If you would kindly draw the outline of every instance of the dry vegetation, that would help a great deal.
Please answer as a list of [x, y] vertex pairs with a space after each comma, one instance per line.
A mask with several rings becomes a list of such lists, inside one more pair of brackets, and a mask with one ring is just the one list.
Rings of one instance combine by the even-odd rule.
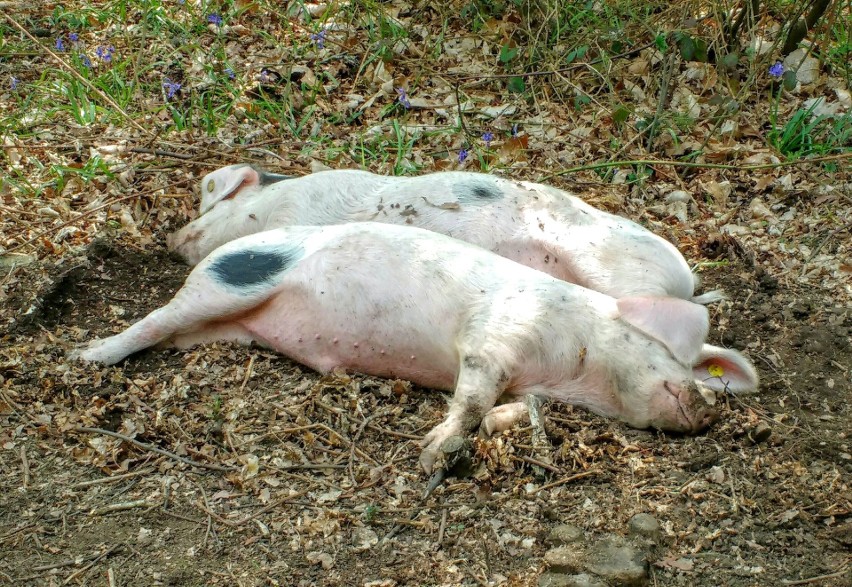
[[[800, 8], [784, 2], [414, 2], [226, 2], [118, 0], [108, 2], [0, 3], [0, 132], [4, 146], [0, 213], [0, 585], [537, 585], [544, 570], [549, 534], [558, 524], [575, 524], [591, 542], [606, 534], [625, 535], [631, 515], [650, 512], [661, 525], [661, 540], [645, 552], [651, 585], [849, 585], [852, 538], [850, 432], [852, 299], [851, 30], [849, 4], [835, 1], [799, 46], [814, 50], [781, 55], [786, 28]], [[471, 479], [451, 480], [421, 500], [426, 481], [418, 468], [416, 439], [442, 418], [444, 395], [399, 382], [345, 374], [322, 377], [267, 351], [220, 344], [183, 352], [151, 350], [110, 369], [68, 363], [63, 356], [74, 344], [120, 330], [170, 298], [188, 269], [165, 254], [164, 238], [195, 213], [198, 180], [212, 169], [242, 160], [296, 176], [325, 167], [359, 167], [393, 175], [462, 168], [549, 182], [638, 221], [675, 242], [710, 287], [723, 287], [731, 299], [713, 307], [711, 342], [745, 350], [761, 372], [762, 388], [755, 396], [729, 399], [721, 422], [703, 436], [679, 437], [640, 431], [563, 406], [547, 406], [548, 451], [534, 451], [527, 428], [476, 443], [477, 467]], [[729, 35], [742, 5], [758, 8]]]

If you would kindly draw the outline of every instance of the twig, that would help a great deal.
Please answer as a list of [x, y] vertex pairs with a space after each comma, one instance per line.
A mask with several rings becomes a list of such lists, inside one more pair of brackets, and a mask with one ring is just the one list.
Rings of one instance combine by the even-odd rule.
[[242, 396], [248, 381], [253, 371], [253, 367], [255, 360], [255, 356], [253, 353], [250, 357], [249, 363], [246, 369], [245, 375], [243, 380], [239, 391], [239, 395]]
[[106, 202], [103, 204], [81, 213], [76, 217], [57, 226], [52, 227], [39, 233], [31, 239], [9, 249], [6, 253], [11, 253], [31, 244], [45, 235], [58, 231], [65, 227], [75, 223], [84, 218], [98, 211], [123, 201], [151, 194], [162, 189], [161, 187], [142, 192], [120, 197]]
[[199, 462], [177, 455], [173, 453], [149, 444], [141, 442], [122, 434], [102, 429], [79, 426], [74, 426], [73, 431], [96, 434], [101, 434], [117, 438], [135, 445], [139, 448], [165, 456], [191, 466], [206, 468], [212, 470], [224, 472], [230, 472], [238, 469], [235, 467], [224, 466]]
[[120, 475], [119, 475], [80, 482], [70, 486], [70, 489], [76, 489], [85, 488], [97, 485], [111, 483], [133, 477], [146, 474], [153, 471], [153, 469], [149, 468], [141, 470]]
[[511, 73], [503, 74], [475, 75], [461, 76], [456, 79], [461, 81], [473, 79], [499, 79], [515, 77], [534, 77], [566, 72], [602, 63], [606, 60], [613, 60], [630, 57], [652, 46], [656, 43], [656, 39], [638, 47], [622, 53], [597, 59], [586, 63], [580, 63], [560, 68], [549, 70], [541, 70], [530, 72]]
[[777, 168], [844, 159], [852, 158], [852, 151], [835, 155], [809, 159], [801, 159], [776, 163], [755, 165], [737, 165], [702, 163], [668, 160], [624, 160], [578, 166], [553, 173], [538, 179], [540, 183], [556, 177], [582, 171], [616, 167], [639, 165], [665, 165], [679, 167], [715, 169], [723, 169], [735, 171], [748, 171]]
[[153, 503], [146, 499], [140, 499], [142, 500], [137, 500], [112, 504], [98, 508], [92, 509], [89, 513], [90, 516], [98, 516], [143, 507], [147, 507], [153, 505]]
[[802, 585], [809, 584], [825, 580], [839, 577], [845, 574], [845, 569], [843, 569], [834, 573], [824, 575], [816, 576], [810, 578], [798, 580], [792, 580], [782, 579], [781, 582], [784, 585]]
[[837, 233], [852, 229], [852, 222], [848, 222], [843, 226], [841, 226], [829, 232], [829, 234], [817, 245], [808, 258], [804, 262], [800, 273], [800, 277], [804, 276], [808, 265], [818, 254], [825, 244]]
[[24, 27], [19, 23], [7, 12], [3, 12], [3, 16], [15, 27], [39, 47], [46, 52], [74, 77], [92, 91], [98, 95], [111, 106], [117, 110], [128, 122], [147, 135], [153, 134], [150, 130], [145, 128], [133, 119], [110, 97], [77, 72], [74, 68], [69, 65], [60, 57], [46, 46], [42, 44]]
[[143, 147], [133, 147], [128, 150], [135, 153], [146, 154], [169, 157], [184, 160], [192, 160], [194, 156], [160, 149]]
[[439, 545], [443, 542], [444, 533], [448, 516], [448, 509], [444, 509], [442, 512], [438, 535], [436, 542], [437, 545]]
[[117, 544], [97, 556], [87, 565], [67, 577], [62, 585], [66, 585], [76, 578], [89, 570], [101, 560], [122, 547], [122, 544]]
[[26, 451], [26, 447], [22, 445], [20, 451], [20, 455], [22, 463], [22, 471], [23, 479], [22, 481], [23, 489], [27, 489], [29, 484], [30, 476], [30, 470], [27, 456]]
[[542, 486], [535, 491], [538, 492], [554, 488], [571, 482], [579, 479], [599, 474], [598, 470], [593, 469], [588, 471], [582, 472]]
[[510, 459], [517, 461], [524, 462], [531, 465], [535, 467], [539, 467], [545, 469], [557, 474], [562, 474], [564, 471], [546, 462], [530, 457], [526, 456], [522, 456], [510, 455]]

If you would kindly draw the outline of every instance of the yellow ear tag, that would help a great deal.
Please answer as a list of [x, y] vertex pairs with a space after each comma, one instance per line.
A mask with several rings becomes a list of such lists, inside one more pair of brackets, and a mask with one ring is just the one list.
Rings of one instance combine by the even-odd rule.
[[207, 188], [208, 192], [213, 192], [213, 191], [215, 187], [215, 183], [213, 179], [212, 179], [208, 181]]
[[720, 377], [724, 375], [724, 370], [721, 366], [714, 364], [710, 364], [707, 369], [708, 373], [713, 377]]

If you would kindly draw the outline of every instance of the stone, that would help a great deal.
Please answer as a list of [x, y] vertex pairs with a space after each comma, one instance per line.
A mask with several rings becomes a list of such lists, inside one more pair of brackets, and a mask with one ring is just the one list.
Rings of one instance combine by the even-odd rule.
[[585, 573], [572, 575], [566, 575], [551, 573], [544, 573], [539, 578], [538, 587], [608, 587], [605, 583], [596, 579]]
[[645, 538], [657, 543], [659, 542], [661, 535], [660, 523], [652, 515], [645, 513], [640, 513], [633, 516], [629, 521], [628, 526], [630, 535]]
[[547, 538], [547, 543], [553, 546], [561, 546], [577, 542], [583, 539], [584, 533], [582, 529], [576, 526], [569, 524], [561, 524], [552, 528]]
[[618, 537], [611, 537], [602, 540], [592, 546], [589, 550], [586, 570], [602, 578], [613, 587], [637, 587], [645, 585], [648, 579], [648, 567], [644, 553], [622, 539]]
[[582, 569], [584, 560], [584, 554], [582, 550], [572, 546], [561, 546], [552, 549], [545, 553], [544, 562], [551, 571], [557, 573], [577, 573]]

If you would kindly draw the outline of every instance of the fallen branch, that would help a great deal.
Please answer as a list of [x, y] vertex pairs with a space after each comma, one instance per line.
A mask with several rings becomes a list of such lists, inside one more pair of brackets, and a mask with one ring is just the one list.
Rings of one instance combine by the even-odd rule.
[[102, 429], [79, 426], [75, 426], [73, 430], [78, 432], [107, 435], [130, 443], [142, 449], [162, 455], [191, 466], [206, 468], [212, 470], [224, 472], [236, 471], [238, 467], [224, 466], [199, 462], [186, 458], [160, 448], [134, 439], [128, 436], [118, 433]]

